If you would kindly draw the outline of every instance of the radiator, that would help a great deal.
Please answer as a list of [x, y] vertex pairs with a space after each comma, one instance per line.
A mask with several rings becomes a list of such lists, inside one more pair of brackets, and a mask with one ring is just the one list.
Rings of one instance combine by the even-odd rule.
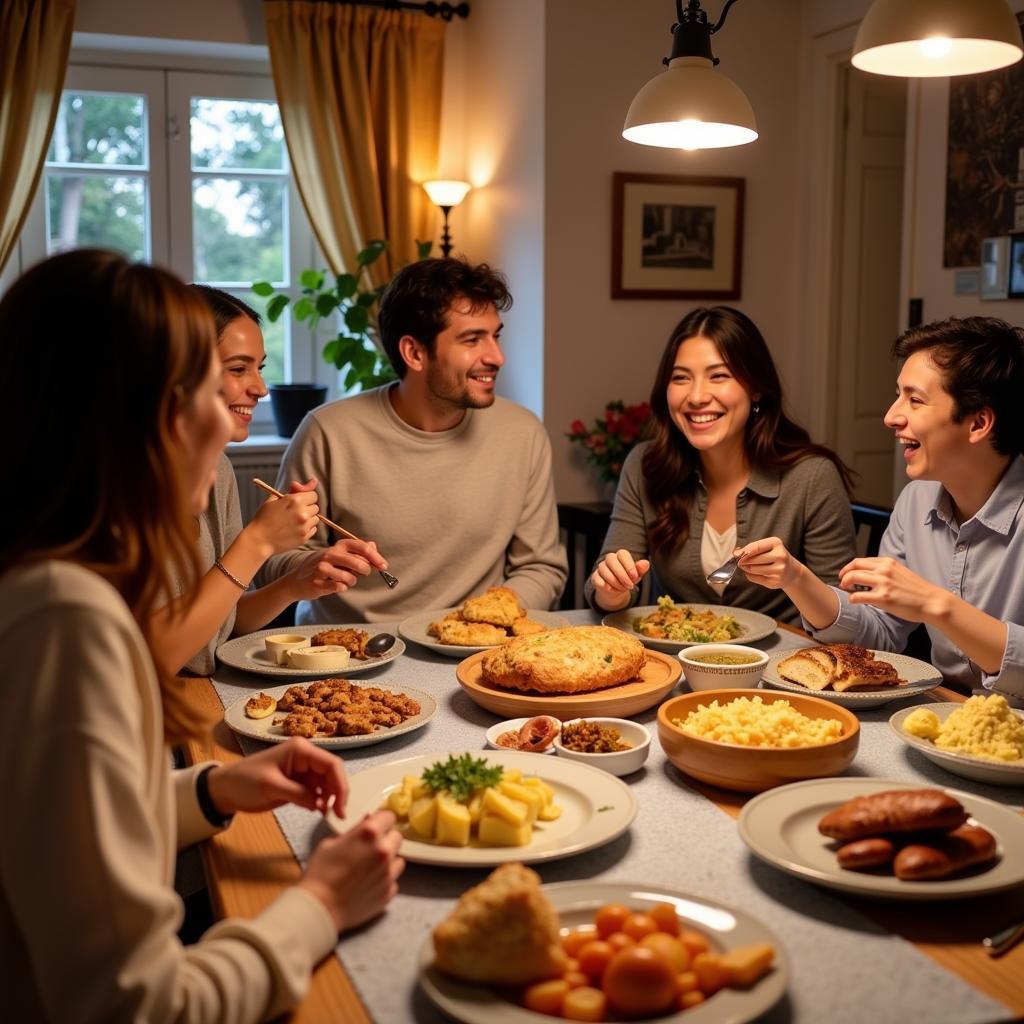
[[251, 482], [255, 476], [274, 486], [286, 445], [282, 443], [276, 444], [250, 444], [230, 445], [226, 451], [236, 473], [243, 525], [248, 523], [267, 496]]

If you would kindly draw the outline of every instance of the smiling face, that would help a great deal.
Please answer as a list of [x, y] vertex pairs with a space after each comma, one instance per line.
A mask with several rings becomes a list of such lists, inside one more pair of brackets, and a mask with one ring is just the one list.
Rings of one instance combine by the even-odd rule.
[[494, 306], [490, 304], [474, 311], [469, 301], [462, 298], [455, 301], [448, 314], [446, 328], [438, 334], [432, 353], [427, 353], [425, 359], [425, 382], [428, 393], [436, 400], [450, 407], [461, 409], [488, 407], [494, 403], [497, 375], [506, 358], [500, 348], [500, 336], [503, 325]]
[[263, 335], [258, 325], [247, 316], [241, 315], [230, 322], [221, 333], [218, 340], [218, 348], [222, 369], [222, 385], [223, 399], [231, 415], [232, 426], [231, 441], [244, 441], [248, 436], [254, 410], [258, 401], [268, 393], [261, 374], [266, 360]]
[[667, 389], [667, 403], [673, 422], [699, 454], [712, 451], [735, 449], [742, 456], [745, 430], [751, 409], [751, 396], [725, 363], [715, 343], [700, 334], [681, 341], [677, 349], [674, 365]]

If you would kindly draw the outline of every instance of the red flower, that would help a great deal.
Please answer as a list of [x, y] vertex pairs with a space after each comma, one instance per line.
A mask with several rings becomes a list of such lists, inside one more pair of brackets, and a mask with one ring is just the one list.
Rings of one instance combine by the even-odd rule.
[[582, 436], [586, 434], [586, 427], [583, 421], [579, 419], [575, 419], [570, 426], [570, 434], [574, 436]]

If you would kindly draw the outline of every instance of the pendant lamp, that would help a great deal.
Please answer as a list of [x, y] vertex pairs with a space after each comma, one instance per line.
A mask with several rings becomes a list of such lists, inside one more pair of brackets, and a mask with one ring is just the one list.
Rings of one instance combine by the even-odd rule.
[[1006, 0], [875, 0], [862, 21], [855, 41], [852, 62], [855, 67], [876, 74], [903, 77], [939, 77], [972, 74], [1001, 68], [1019, 61], [1024, 53], [1020, 28]]
[[683, 0], [676, 0], [677, 22], [673, 27], [673, 44], [671, 56], [664, 59], [667, 69], [654, 77], [637, 93], [629, 108], [622, 134], [629, 141], [645, 145], [690, 150], [736, 146], [754, 141], [758, 136], [753, 109], [743, 91], [715, 67], [720, 61], [711, 53], [711, 36], [723, 26], [729, 8], [738, 0], [727, 0], [717, 23], [711, 28], [698, 0], [689, 0], [684, 11]]

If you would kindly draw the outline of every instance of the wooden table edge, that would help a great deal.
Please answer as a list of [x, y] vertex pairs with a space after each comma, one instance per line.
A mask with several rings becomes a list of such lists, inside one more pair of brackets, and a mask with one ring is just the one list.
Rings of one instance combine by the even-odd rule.
[[[259, 913], [289, 885], [293, 884], [301, 877], [301, 869], [273, 813], [239, 814], [228, 829], [201, 844], [201, 853], [215, 916], [250, 918]], [[326, 1020], [344, 1021], [348, 1024], [373, 1024], [348, 975], [337, 956], [333, 952], [314, 970], [308, 994], [287, 1018], [297, 1024], [318, 1024]], [[219, 721], [209, 738], [185, 743], [182, 750], [188, 765], [212, 759], [228, 764], [244, 756], [234, 734], [223, 721], [223, 705], [210, 680], [197, 677], [186, 681], [190, 703]]]

